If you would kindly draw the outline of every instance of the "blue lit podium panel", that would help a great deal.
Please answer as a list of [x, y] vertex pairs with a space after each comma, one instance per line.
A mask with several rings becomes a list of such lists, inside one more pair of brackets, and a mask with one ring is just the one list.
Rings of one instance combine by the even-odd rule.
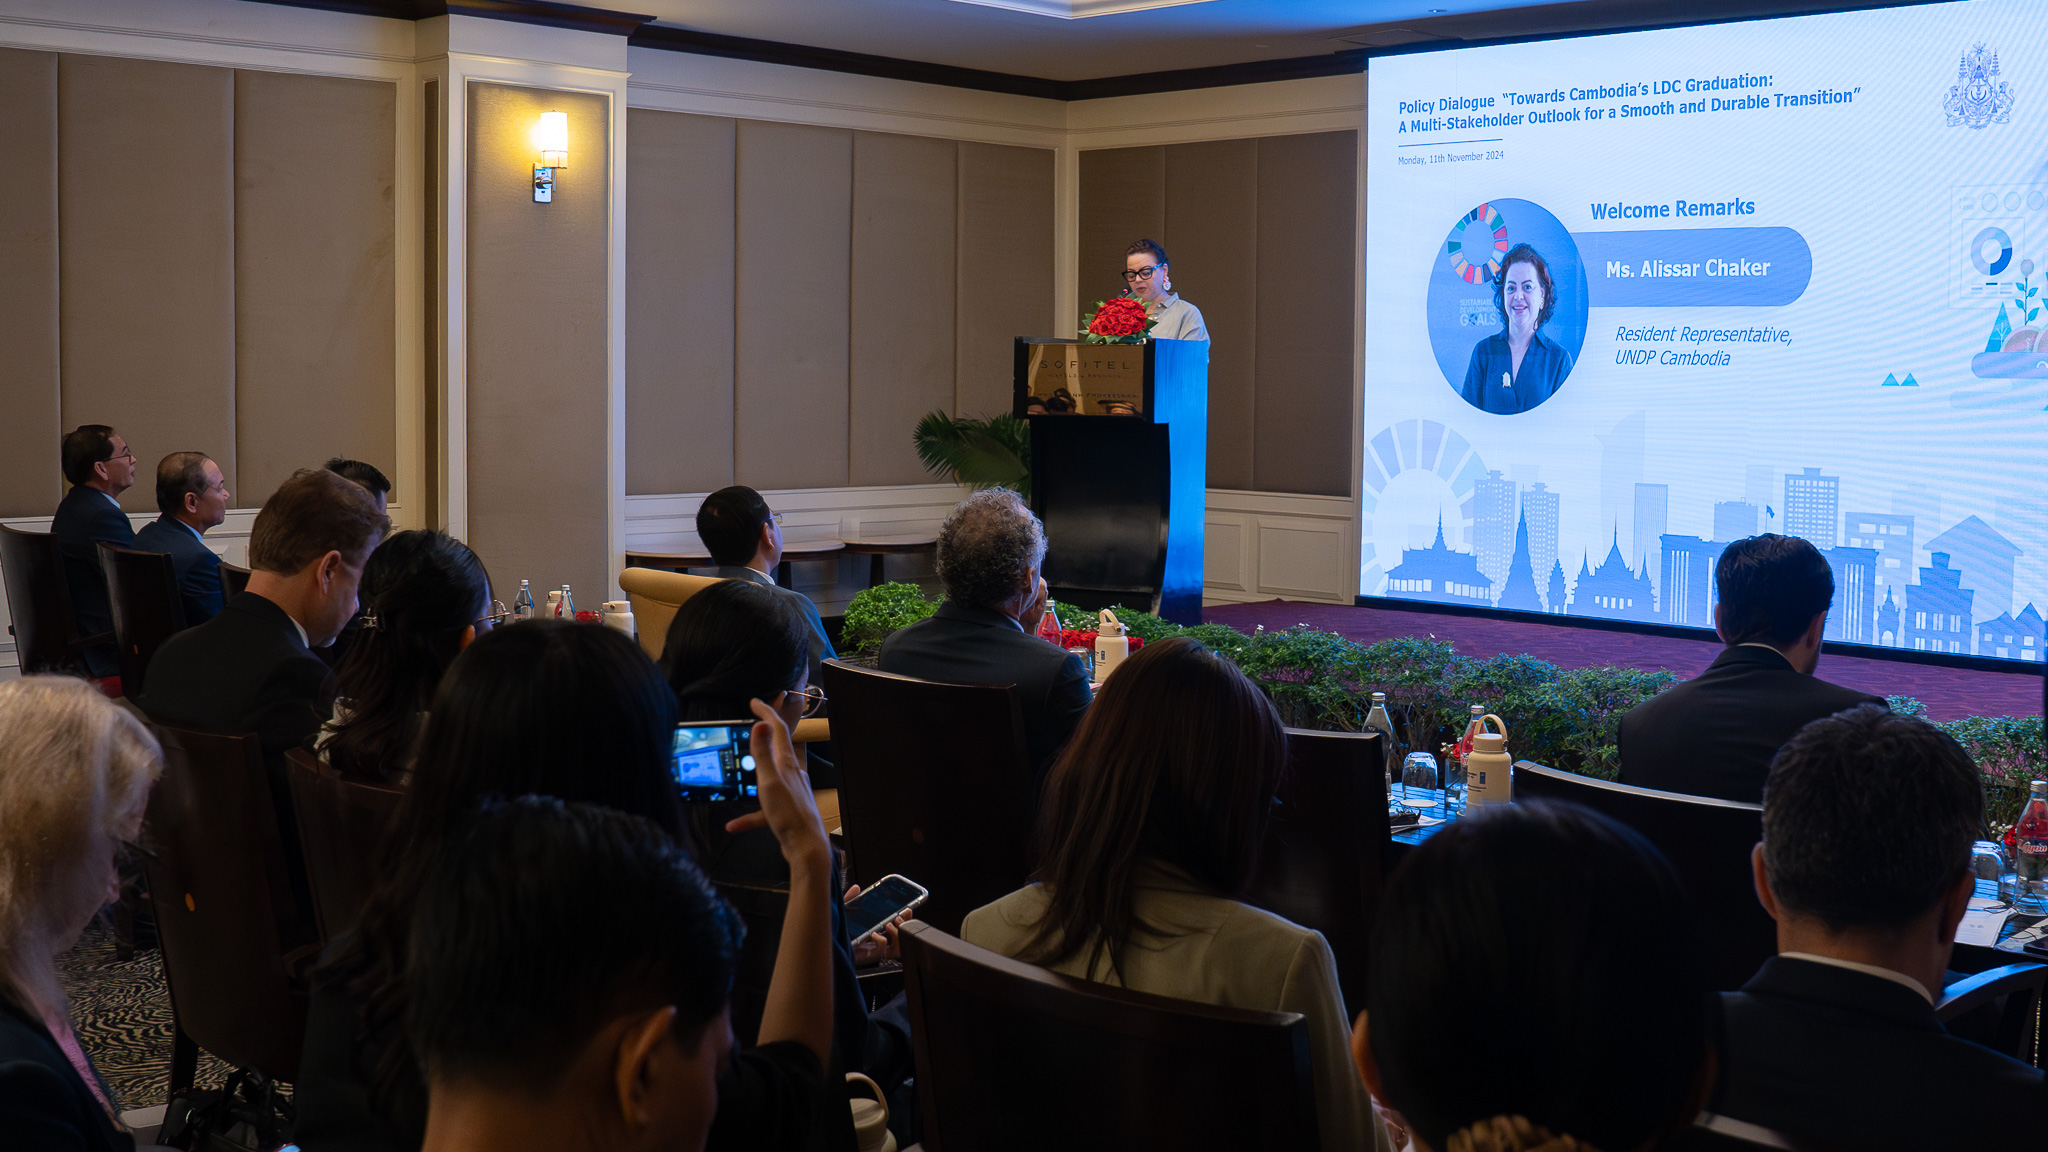
[[1129, 607], [1154, 612], [1179, 624], [1201, 622], [1206, 474], [1208, 342], [1151, 339], [1139, 345], [1092, 345], [1080, 341], [1019, 337], [1015, 343], [1014, 409], [1031, 427], [1031, 504], [1046, 527], [1048, 548], [1042, 571], [1055, 599], [1088, 608]]

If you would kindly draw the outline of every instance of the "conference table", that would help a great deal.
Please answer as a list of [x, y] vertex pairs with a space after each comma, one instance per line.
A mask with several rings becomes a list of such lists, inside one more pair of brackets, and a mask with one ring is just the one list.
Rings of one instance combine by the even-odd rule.
[[[2034, 916], [2015, 911], [2004, 921], [1995, 944], [1988, 945], [1957, 942], [1950, 965], [1956, 972], [1975, 973], [2003, 965], [2023, 962], [2048, 963], [2048, 953], [2026, 950], [2029, 943], [2048, 949], [2048, 916]], [[1431, 816], [1432, 822], [1390, 831], [1387, 861], [1389, 871], [1406, 853], [1458, 819], [1459, 814], [1453, 814], [1447, 819]], [[1978, 879], [1978, 897], [1996, 899], [1996, 881]]]

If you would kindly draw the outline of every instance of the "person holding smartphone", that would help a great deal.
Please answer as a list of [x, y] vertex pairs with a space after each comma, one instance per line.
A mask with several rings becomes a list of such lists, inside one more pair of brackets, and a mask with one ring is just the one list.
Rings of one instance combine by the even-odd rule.
[[[414, 774], [377, 867], [384, 878], [353, 931], [336, 940], [316, 971], [299, 1078], [295, 1085], [296, 1141], [305, 1152], [417, 1152], [426, 1130], [427, 1079], [400, 1031], [413, 993], [405, 974], [414, 909], [436, 856], [488, 796], [536, 795], [597, 804], [651, 820], [681, 846], [693, 842], [671, 767], [677, 703], [652, 661], [622, 632], [559, 621], [535, 620], [493, 630], [465, 649], [440, 683], [422, 733]], [[746, 699], [732, 719], [749, 724], [757, 762], [759, 804], [735, 832], [762, 827], [788, 872], [789, 896], [757, 1044], [736, 1050], [719, 1082], [717, 1110], [707, 1148], [790, 1151], [853, 1146], [844, 1092], [824, 1080], [833, 1055], [831, 851], [804, 770], [788, 740], [788, 723], [770, 704]]]
[[[760, 700], [789, 726], [823, 704], [822, 694], [809, 687], [809, 625], [776, 590], [741, 581], [725, 581], [702, 590], [683, 604], [671, 622], [660, 664], [676, 697], [679, 719], [686, 724], [714, 723], [745, 715], [751, 701]], [[704, 870], [717, 883], [743, 889], [778, 889], [792, 874], [776, 839], [763, 833], [764, 825], [751, 817], [760, 805], [746, 798], [691, 805], [691, 820]], [[849, 936], [837, 901], [832, 909], [838, 1055], [846, 1069], [866, 1067], [869, 1019], [854, 969], [896, 955], [893, 925], [878, 939], [865, 939], [857, 953]], [[767, 986], [746, 987], [747, 972], [735, 994], [735, 1026], [743, 1038], [750, 1033]], [[835, 892], [841, 887], [835, 864], [830, 886]], [[856, 886], [847, 899], [861, 894]]]

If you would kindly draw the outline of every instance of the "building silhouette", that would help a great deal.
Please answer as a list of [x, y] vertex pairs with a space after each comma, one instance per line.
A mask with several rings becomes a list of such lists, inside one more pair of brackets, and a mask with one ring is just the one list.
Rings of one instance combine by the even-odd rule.
[[1661, 537], [1668, 531], [1669, 485], [1639, 483], [1635, 484], [1632, 530], [1632, 554], [1641, 565], [1645, 576], [1661, 572]]
[[[1559, 534], [1559, 494], [1547, 490], [1543, 483], [1537, 482], [1521, 493], [1520, 499], [1522, 515], [1527, 519], [1530, 535], [1530, 555], [1533, 572], [1544, 573], [1555, 567], [1562, 572], [1558, 556]], [[1562, 611], [1562, 600], [1551, 607], [1551, 611]]]
[[1506, 579], [1515, 543], [1517, 485], [1497, 471], [1489, 471], [1486, 476], [1475, 481], [1473, 495], [1473, 554], [1480, 571], [1497, 587]]
[[1909, 514], [1854, 511], [1844, 514], [1843, 536], [1850, 547], [1875, 549], [1877, 553], [1877, 582], [1889, 590], [1906, 587], [1915, 564], [1914, 534], [1915, 517]]
[[1714, 583], [1715, 566], [1727, 543], [1703, 540], [1695, 536], [1666, 534], [1660, 540], [1663, 561], [1660, 600], [1663, 620], [1674, 625], [1708, 628], [1714, 627], [1712, 608], [1717, 599]]
[[1838, 541], [1839, 507], [1839, 476], [1821, 476], [1819, 468], [1805, 467], [1800, 474], [1786, 474], [1784, 478], [1783, 534], [1805, 538], [1822, 550], [1833, 548]]
[[1901, 647], [1904, 642], [1901, 626], [1902, 611], [1893, 598], [1891, 588], [1887, 586], [1885, 600], [1876, 611], [1874, 629], [1874, 644], [1887, 647]]
[[1954, 566], [1969, 574], [1976, 591], [1975, 609], [1982, 617], [1993, 617], [2007, 612], [2013, 607], [2014, 561], [2023, 551], [1974, 514], [1926, 542], [1927, 550], [1948, 553]]
[[1759, 506], [1745, 501], [1716, 502], [1713, 511], [1713, 540], [1730, 542], [1756, 535], [1758, 531]]
[[1977, 625], [1977, 655], [2039, 663], [2043, 659], [2044, 637], [2048, 637], [2048, 626], [2044, 626], [2044, 617], [2029, 602], [2017, 616], [2009, 612]]
[[1657, 621], [1655, 586], [1645, 573], [1639, 573], [1630, 567], [1619, 550], [1617, 529], [1609, 553], [1598, 568], [1588, 571], [1586, 559], [1582, 558], [1582, 570], [1573, 588], [1570, 615], [1632, 621]]
[[1565, 614], [1567, 610], [1568, 589], [1566, 577], [1560, 561], [1553, 560], [1546, 595], [1546, 612], [1553, 614]]
[[1515, 536], [1515, 547], [1498, 603], [1498, 608], [1541, 613], [1545, 609], [1535, 583], [1533, 566], [1530, 554], [1528, 519], [1524, 516], [1518, 520]]
[[1440, 517], [1434, 544], [1427, 549], [1403, 549], [1401, 563], [1387, 573], [1387, 594], [1415, 600], [1491, 607], [1493, 582], [1480, 571], [1472, 554], [1453, 551], [1446, 546]]
[[1868, 548], [1838, 547], [1821, 551], [1832, 571], [1835, 587], [1823, 639], [1855, 643], [1873, 643], [1877, 550]]
[[1907, 587], [1902, 646], [1918, 651], [1961, 653], [1972, 651], [1972, 603], [1975, 591], [1961, 586], [1962, 570], [1950, 566], [1951, 556], [1944, 552], [1936, 552], [1931, 555], [1932, 566], [1919, 569], [1919, 582]]

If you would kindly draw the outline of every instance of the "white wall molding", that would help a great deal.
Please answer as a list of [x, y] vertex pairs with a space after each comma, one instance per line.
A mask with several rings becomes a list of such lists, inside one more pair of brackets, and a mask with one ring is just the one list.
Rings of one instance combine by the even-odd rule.
[[0, 46], [268, 70], [396, 79], [408, 73], [415, 56], [415, 25], [410, 21], [232, 0], [0, 0]]
[[1294, 495], [1209, 489], [1205, 521], [1205, 603], [1229, 603], [1282, 598], [1344, 604], [1353, 603], [1358, 534], [1355, 502], [1349, 497]]
[[1068, 106], [1066, 132], [1075, 146], [1084, 150], [1341, 130], [1363, 130], [1365, 105], [1364, 74], [1356, 74], [1074, 102]]
[[[934, 535], [954, 506], [972, 491], [963, 485], [935, 484], [770, 490], [761, 493], [771, 509], [781, 514], [786, 544], [844, 539], [850, 536]], [[707, 493], [626, 496], [626, 549], [657, 551], [697, 551], [703, 546], [695, 530], [695, 515]], [[839, 614], [853, 595], [868, 586], [870, 557], [852, 556], [792, 565], [792, 584], [815, 600], [822, 614]], [[888, 579], [915, 581], [933, 587], [929, 556], [886, 557]], [[497, 580], [518, 579], [517, 574], [493, 574]]]
[[1060, 101], [655, 49], [631, 48], [630, 104], [634, 107], [1056, 149], [1064, 142], [1066, 106]]

